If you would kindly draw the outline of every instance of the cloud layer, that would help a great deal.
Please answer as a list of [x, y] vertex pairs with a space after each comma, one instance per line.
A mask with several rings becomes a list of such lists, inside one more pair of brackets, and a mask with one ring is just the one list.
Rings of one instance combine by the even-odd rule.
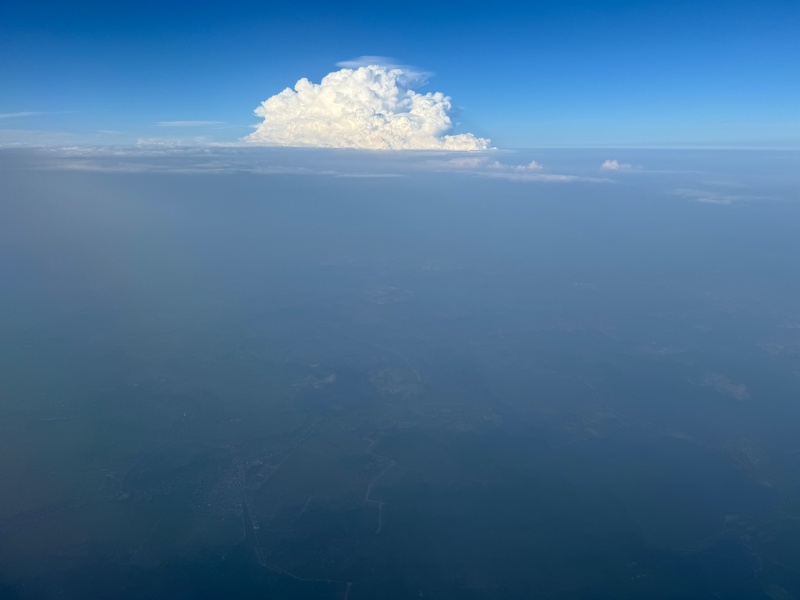
[[475, 151], [489, 148], [489, 140], [468, 134], [448, 135], [452, 128], [450, 98], [439, 92], [419, 94], [408, 87], [419, 80], [418, 74], [408, 68], [376, 65], [367, 65], [353, 69], [345, 68], [329, 74], [317, 85], [304, 78], [297, 82], [294, 89], [288, 88], [263, 102], [254, 112], [265, 120], [244, 140], [262, 145], [391, 150], [428, 150]]

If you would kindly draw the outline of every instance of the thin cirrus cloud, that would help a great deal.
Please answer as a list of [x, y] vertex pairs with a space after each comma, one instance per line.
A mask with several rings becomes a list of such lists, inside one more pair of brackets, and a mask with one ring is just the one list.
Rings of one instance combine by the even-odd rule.
[[199, 127], [226, 124], [222, 121], [198, 120], [177, 120], [175, 121], [161, 121], [156, 124], [160, 127]]
[[381, 150], [421, 150], [476, 151], [489, 149], [490, 141], [468, 133], [452, 135], [451, 98], [439, 92], [420, 94], [409, 87], [424, 80], [425, 75], [409, 67], [381, 64], [362, 64], [373, 59], [377, 63], [382, 57], [363, 57], [343, 64], [354, 66], [330, 73], [317, 84], [305, 78], [299, 80], [293, 89], [288, 88], [264, 101], [254, 112], [264, 119], [244, 141], [262, 145]]
[[365, 55], [349, 60], [336, 62], [336, 66], [343, 68], [354, 69], [373, 65], [377, 65], [392, 69], [397, 68], [417, 72], [416, 69], [408, 65], [402, 65], [395, 59], [387, 56]]
[[674, 189], [671, 193], [676, 196], [682, 197], [688, 200], [704, 204], [719, 205], [728, 205], [748, 199], [746, 196], [739, 194], [732, 194], [710, 190], [698, 189]]
[[0, 113], [0, 119], [22, 118], [25, 117], [37, 116], [49, 114], [54, 114], [40, 111], [20, 111], [18, 112], [4, 113]]
[[525, 183], [566, 183], [577, 182], [610, 183], [609, 179], [568, 174], [552, 173], [543, 172], [546, 168], [536, 160], [523, 164], [510, 164], [502, 163], [497, 160], [490, 162], [488, 156], [470, 156], [439, 160], [430, 161], [429, 165], [435, 169], [445, 171], [450, 170], [463, 173], [468, 173], [475, 176]]
[[534, 159], [528, 163], [514, 165], [502, 163], [497, 160], [490, 162], [487, 156], [471, 157], [463, 157], [453, 158], [443, 161], [432, 161], [435, 165], [446, 168], [478, 170], [483, 169], [488, 169], [497, 172], [525, 172], [540, 171], [544, 169], [543, 165]]

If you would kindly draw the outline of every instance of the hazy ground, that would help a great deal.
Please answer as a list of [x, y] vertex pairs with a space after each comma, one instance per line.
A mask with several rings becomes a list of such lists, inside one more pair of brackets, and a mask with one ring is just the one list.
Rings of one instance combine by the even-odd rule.
[[[0, 598], [669, 598], [800, 598], [800, 195], [800, 154], [783, 151], [539, 151], [450, 156], [226, 149], [0, 150]], [[607, 159], [618, 159], [619, 170], [600, 170]]]

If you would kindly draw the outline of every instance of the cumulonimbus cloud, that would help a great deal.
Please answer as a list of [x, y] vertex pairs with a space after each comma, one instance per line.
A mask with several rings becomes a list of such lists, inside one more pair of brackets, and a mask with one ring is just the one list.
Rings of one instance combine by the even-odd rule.
[[439, 92], [421, 94], [409, 88], [420, 78], [412, 69], [373, 64], [352, 69], [346, 68], [330, 73], [318, 85], [305, 78], [299, 80], [293, 89], [288, 88], [264, 101], [254, 112], [263, 119], [252, 134], [245, 137], [245, 141], [263, 145], [390, 150], [427, 150], [472, 151], [489, 149], [490, 141], [468, 133], [451, 135], [452, 123], [449, 114], [452, 108], [451, 98]]

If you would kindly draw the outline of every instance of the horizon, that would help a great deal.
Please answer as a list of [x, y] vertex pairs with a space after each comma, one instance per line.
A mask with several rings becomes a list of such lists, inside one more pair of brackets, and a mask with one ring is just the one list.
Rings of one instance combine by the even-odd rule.
[[421, 93], [440, 92], [452, 99], [451, 122], [441, 126], [454, 134], [473, 133], [498, 147], [679, 146], [800, 147], [800, 79], [794, 57], [800, 54], [800, 6], [791, 2], [738, 0], [715, 6], [631, 0], [610, 3], [578, 0], [566, 3], [486, 6], [471, 2], [396, 10], [353, 2], [336, 8], [300, 4], [289, 7], [266, 7], [256, 2], [230, 7], [143, 2], [133, 8], [87, 1], [67, 8], [57, 3], [9, 6], [0, 27], [0, 66], [6, 77], [0, 95], [0, 144], [76, 144], [124, 145], [153, 137], [193, 145], [240, 140], [256, 129], [261, 119], [252, 113], [263, 102], [307, 77], [313, 85], [342, 68], [357, 68], [371, 61], [424, 74], [412, 88]]

